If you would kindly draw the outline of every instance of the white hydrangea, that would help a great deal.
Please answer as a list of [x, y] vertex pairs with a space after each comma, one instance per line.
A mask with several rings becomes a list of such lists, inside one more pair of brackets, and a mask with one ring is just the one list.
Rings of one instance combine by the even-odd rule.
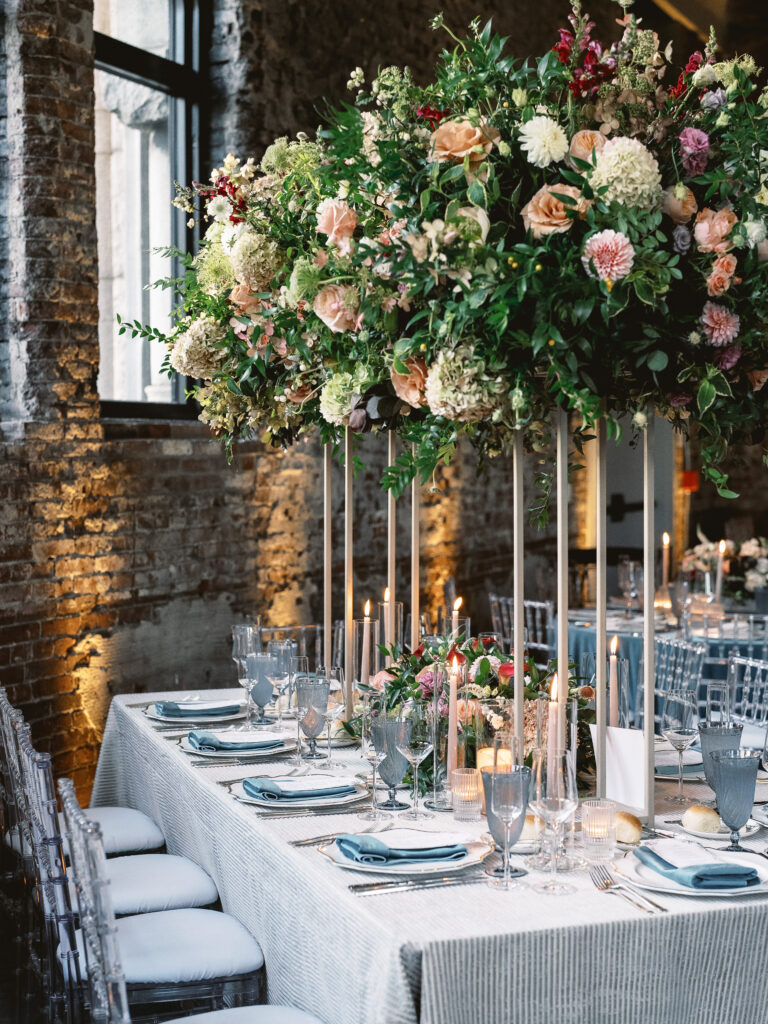
[[231, 250], [237, 240], [249, 231], [248, 225], [243, 220], [236, 223], [230, 222], [226, 225], [222, 227], [219, 237], [220, 242], [223, 248], [227, 251]]
[[661, 176], [656, 159], [644, 145], [635, 138], [617, 137], [609, 140], [597, 154], [595, 167], [591, 174], [591, 184], [595, 192], [607, 185], [607, 191], [600, 196], [606, 201], [617, 201], [625, 205], [647, 210], [657, 209], [662, 200]]
[[435, 362], [430, 366], [425, 387], [425, 395], [431, 413], [461, 422], [479, 421], [491, 413], [499, 404], [500, 397], [504, 390], [503, 378], [489, 375], [483, 360], [475, 355], [474, 347], [465, 343], [454, 350], [444, 350], [439, 353]]
[[568, 153], [569, 145], [565, 131], [555, 120], [547, 116], [534, 116], [531, 120], [522, 125], [520, 132], [521, 147], [527, 154], [528, 161], [537, 167], [544, 168], [555, 162], [561, 161]]
[[280, 248], [274, 240], [261, 232], [247, 231], [235, 242], [231, 250], [230, 257], [235, 276], [240, 283], [247, 285], [251, 292], [257, 293], [269, 291], [271, 281], [280, 267], [282, 260]]
[[353, 406], [357, 401], [367, 382], [368, 372], [365, 363], [357, 366], [353, 373], [345, 372], [336, 373], [326, 381], [321, 390], [319, 398], [319, 406], [321, 414], [327, 422], [338, 426], [347, 424]]
[[210, 380], [221, 368], [227, 353], [219, 347], [225, 335], [225, 331], [221, 323], [209, 314], [203, 314], [187, 326], [183, 333], [177, 336], [170, 353], [170, 361], [173, 368], [182, 375], [198, 379]]

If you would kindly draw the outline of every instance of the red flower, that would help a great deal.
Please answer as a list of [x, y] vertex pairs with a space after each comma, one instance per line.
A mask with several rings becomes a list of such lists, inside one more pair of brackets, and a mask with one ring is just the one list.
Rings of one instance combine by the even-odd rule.
[[425, 649], [425, 644], [421, 643], [412, 653], [414, 657], [419, 658], [423, 656]]
[[452, 664], [455, 658], [457, 663], [461, 665], [466, 664], [467, 658], [454, 644], [448, 654], [447, 661], [449, 665]]
[[498, 674], [500, 681], [514, 677], [514, 664], [510, 662], [507, 663], [502, 663], [498, 669]]
[[441, 120], [450, 115], [451, 111], [449, 108], [443, 110], [427, 105], [416, 108], [416, 115], [424, 118], [429, 121], [433, 131], [437, 128]]

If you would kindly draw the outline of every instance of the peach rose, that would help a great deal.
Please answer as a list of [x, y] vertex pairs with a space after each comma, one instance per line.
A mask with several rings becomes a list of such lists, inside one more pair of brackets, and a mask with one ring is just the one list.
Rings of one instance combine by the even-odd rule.
[[238, 284], [230, 293], [229, 298], [232, 303], [239, 307], [243, 314], [249, 316], [254, 316], [260, 313], [262, 308], [261, 300], [257, 298], [245, 284]]
[[732, 210], [726, 209], [716, 211], [706, 208], [697, 214], [694, 235], [700, 252], [725, 252], [732, 248], [732, 242], [727, 238], [738, 219]]
[[731, 254], [723, 254], [716, 258], [711, 272], [707, 280], [707, 287], [708, 295], [713, 296], [717, 296], [728, 290], [732, 282], [737, 263], [736, 257]]
[[600, 132], [589, 130], [581, 130], [576, 132], [571, 141], [567, 161], [574, 170], [579, 170], [571, 158], [576, 158], [592, 165], [593, 152], [600, 152], [606, 142], [606, 137]]
[[341, 333], [354, 330], [356, 327], [359, 302], [357, 292], [352, 286], [343, 286], [330, 284], [323, 287], [316, 296], [313, 305], [313, 312], [335, 333]]
[[500, 137], [496, 129], [485, 123], [479, 126], [473, 125], [468, 121], [443, 121], [433, 133], [431, 140], [431, 159], [441, 163], [446, 161], [461, 162], [468, 156], [470, 169], [474, 169], [484, 160]]
[[768, 379], [768, 367], [762, 369], [747, 371], [747, 376], [751, 382], [753, 391], [760, 391]]
[[379, 692], [383, 692], [387, 683], [392, 682], [396, 677], [386, 669], [382, 669], [369, 680], [369, 686], [373, 689]]
[[288, 401], [294, 404], [302, 404], [311, 394], [313, 390], [312, 385], [308, 383], [304, 383], [285, 390], [285, 396]]
[[457, 702], [457, 716], [460, 723], [465, 724], [475, 717], [482, 714], [482, 705], [478, 700], [474, 699], [465, 700], [460, 698]]
[[697, 203], [693, 192], [686, 186], [684, 198], [677, 198], [675, 185], [665, 189], [662, 205], [662, 211], [667, 215], [677, 224], [686, 224], [698, 209]]
[[328, 236], [328, 242], [336, 245], [341, 252], [348, 253], [351, 249], [351, 238], [358, 223], [359, 219], [355, 211], [344, 201], [327, 197], [319, 205], [317, 211], [317, 231]]
[[574, 186], [557, 184], [542, 187], [531, 199], [521, 211], [525, 228], [532, 231], [534, 238], [540, 238], [553, 233], [563, 233], [569, 230], [574, 220], [567, 211], [575, 208], [568, 207], [551, 193], [556, 192], [573, 198], [577, 215], [582, 218], [591, 203], [581, 196], [580, 190]]
[[390, 371], [391, 381], [396, 394], [402, 401], [415, 408], [426, 406], [425, 389], [427, 374], [427, 367], [423, 359], [413, 356], [409, 356], [403, 361], [408, 369], [408, 374], [401, 374], [392, 367]]

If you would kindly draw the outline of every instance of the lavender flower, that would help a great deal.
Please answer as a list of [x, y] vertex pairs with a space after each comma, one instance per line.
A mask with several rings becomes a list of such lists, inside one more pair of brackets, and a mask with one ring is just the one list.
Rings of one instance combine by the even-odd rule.
[[715, 90], [706, 92], [699, 101], [702, 108], [712, 110], [718, 110], [726, 103], [726, 93], [724, 89], [719, 88]]
[[676, 252], [682, 255], [686, 255], [691, 246], [692, 238], [690, 230], [683, 225], [678, 225], [673, 232], [673, 247]]

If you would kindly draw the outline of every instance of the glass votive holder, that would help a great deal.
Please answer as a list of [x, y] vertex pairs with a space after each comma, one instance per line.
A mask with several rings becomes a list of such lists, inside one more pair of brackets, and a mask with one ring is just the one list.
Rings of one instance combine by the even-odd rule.
[[456, 768], [451, 771], [451, 788], [454, 817], [461, 821], [479, 821], [483, 798], [482, 781], [479, 770], [475, 768]]
[[585, 859], [593, 863], [608, 862], [614, 857], [616, 845], [616, 804], [609, 800], [596, 798], [583, 801], [581, 807], [581, 818], [583, 849]]

